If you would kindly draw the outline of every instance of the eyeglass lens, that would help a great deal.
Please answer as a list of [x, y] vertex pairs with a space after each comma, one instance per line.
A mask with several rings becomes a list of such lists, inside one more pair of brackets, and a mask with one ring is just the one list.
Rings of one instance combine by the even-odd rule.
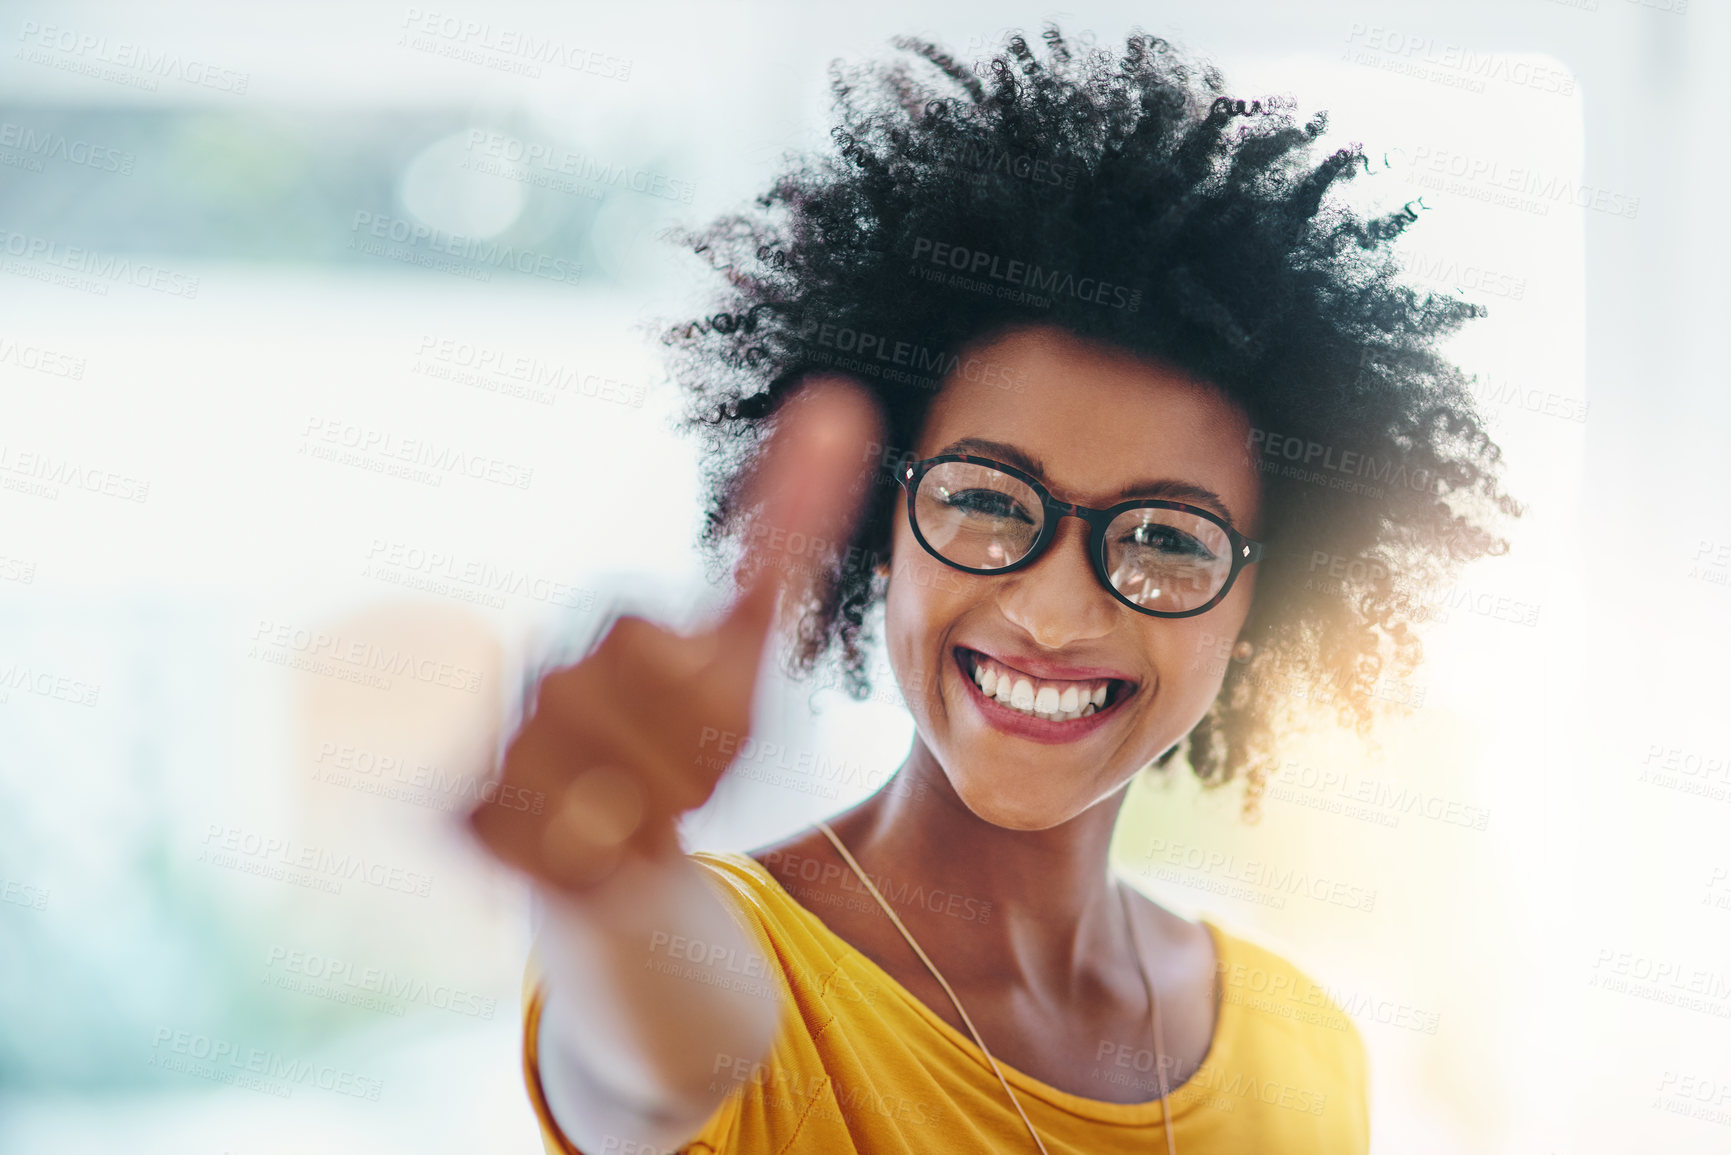
[[[972, 569], [998, 569], [1022, 560], [1040, 537], [1047, 515], [1037, 492], [1021, 479], [973, 462], [941, 462], [927, 470], [917, 486], [914, 502], [915, 521], [922, 537], [947, 562]], [[1125, 598], [1138, 606], [1162, 612], [1184, 612], [1206, 604], [1221, 590], [1232, 570], [1232, 543], [1220, 526], [1195, 514], [1165, 508], [1137, 508], [1114, 517], [1107, 530], [1105, 568], [1112, 585]]]

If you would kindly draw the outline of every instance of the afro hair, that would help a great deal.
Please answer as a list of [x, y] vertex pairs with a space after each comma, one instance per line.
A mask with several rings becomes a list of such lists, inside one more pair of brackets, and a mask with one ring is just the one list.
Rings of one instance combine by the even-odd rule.
[[[1420, 217], [1411, 203], [1383, 216], [1364, 216], [1329, 195], [1336, 184], [1374, 171], [1356, 143], [1315, 160], [1327, 113], [1297, 122], [1292, 99], [1231, 97], [1218, 70], [1161, 39], [1132, 33], [1120, 51], [1075, 51], [1048, 25], [1042, 52], [1016, 34], [991, 59], [965, 64], [926, 41], [897, 39], [904, 56], [851, 69], [833, 64], [834, 148], [793, 162], [754, 208], [677, 236], [725, 277], [714, 314], [663, 332], [686, 404], [681, 431], [699, 433], [708, 507], [699, 542], [713, 565], [744, 525], [743, 487], [779, 406], [809, 374], [845, 372], [869, 388], [884, 411], [889, 446], [914, 446], [930, 403], [975, 343], [1016, 326], [1046, 324], [1174, 365], [1220, 389], [1249, 415], [1248, 451], [1262, 476], [1266, 551], [1245, 628], [1210, 658], [1224, 674], [1220, 693], [1200, 723], [1158, 763], [1181, 754], [1206, 785], [1247, 778], [1246, 816], [1255, 817], [1282, 721], [1299, 698], [1331, 710], [1364, 735], [1384, 702], [1411, 704], [1425, 596], [1465, 563], [1508, 550], [1489, 523], [1521, 510], [1499, 487], [1500, 450], [1483, 427], [1463, 374], [1434, 348], [1483, 307], [1401, 285], [1393, 241]], [[793, 646], [790, 672], [805, 677], [834, 654], [839, 683], [857, 699], [870, 695], [868, 614], [886, 589], [873, 563], [886, 559], [901, 506], [893, 472], [909, 455], [887, 451], [851, 544], [825, 561]]]

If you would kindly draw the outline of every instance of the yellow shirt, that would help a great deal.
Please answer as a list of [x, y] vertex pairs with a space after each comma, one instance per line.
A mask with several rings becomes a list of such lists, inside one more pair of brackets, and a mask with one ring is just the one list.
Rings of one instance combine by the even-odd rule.
[[[979, 1048], [802, 906], [757, 862], [742, 853], [693, 852], [689, 857], [708, 871], [751, 927], [768, 962], [767, 972], [729, 959], [710, 964], [705, 978], [733, 969], [733, 983], [775, 984], [785, 1009], [771, 1052], [679, 1151], [693, 1155], [988, 1155], [1035, 1150], [1031, 1138]], [[1213, 1038], [1201, 1067], [1169, 1096], [1174, 1144], [1181, 1154], [1253, 1152], [1344, 1155], [1369, 1149], [1365, 1058], [1361, 1038], [1351, 1021], [1324, 992], [1284, 959], [1205, 922], [1215, 944], [1223, 994]], [[1167, 1151], [1157, 1089], [1146, 1103], [1114, 1103], [1064, 1092], [998, 1061], [1050, 1155], [1147, 1154]], [[526, 1081], [549, 1155], [585, 1155], [553, 1123], [540, 1088], [536, 1058], [541, 986], [532, 959], [524, 987]], [[1114, 1053], [1093, 1070], [1101, 1080], [1153, 1088], [1150, 1054]]]

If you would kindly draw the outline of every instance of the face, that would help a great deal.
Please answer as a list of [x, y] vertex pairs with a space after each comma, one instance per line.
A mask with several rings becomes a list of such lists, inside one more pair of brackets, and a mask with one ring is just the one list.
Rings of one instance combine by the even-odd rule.
[[[1087, 524], [1065, 516], [1045, 552], [1030, 565], [1006, 574], [976, 575], [949, 567], [924, 550], [899, 511], [894, 534], [886, 608], [887, 652], [922, 741], [966, 805], [978, 816], [1004, 828], [1034, 830], [1059, 825], [1118, 791], [1136, 772], [1194, 728], [1221, 689], [1225, 651], [1235, 642], [1252, 602], [1256, 565], [1243, 567], [1226, 597], [1209, 611], [1187, 618], [1154, 618], [1118, 601], [1097, 579], [1087, 552]], [[1055, 499], [1103, 509], [1135, 496], [1158, 497], [1211, 509], [1247, 538], [1259, 539], [1260, 478], [1245, 450], [1250, 426], [1243, 411], [1216, 391], [1174, 369], [1048, 326], [1019, 328], [970, 350], [975, 362], [993, 365], [994, 373], [950, 377], [935, 398], [913, 454], [919, 459], [957, 451], [1020, 465], [1000, 451], [951, 445], [962, 438], [990, 440], [1020, 450]], [[1073, 722], [1042, 721], [985, 698], [975, 679], [975, 668], [1056, 691], [1109, 685], [1105, 708]], [[1157, 488], [1124, 495], [1126, 485], [1141, 481], [1179, 484], [1212, 492], [1218, 502]], [[1026, 382], [1022, 393], [1002, 388], [1005, 379]]]

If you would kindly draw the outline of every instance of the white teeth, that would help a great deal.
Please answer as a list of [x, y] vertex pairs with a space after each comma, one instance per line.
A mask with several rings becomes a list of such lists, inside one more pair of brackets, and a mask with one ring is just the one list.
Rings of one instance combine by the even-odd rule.
[[1037, 690], [1029, 677], [1018, 677], [995, 665], [990, 659], [980, 656], [974, 660], [973, 677], [983, 694], [1008, 706], [1044, 719], [1065, 721], [1087, 716], [1104, 707], [1110, 683], [1102, 683], [1091, 688], [1072, 683], [1061, 688], [1054, 685], [1041, 685]]

